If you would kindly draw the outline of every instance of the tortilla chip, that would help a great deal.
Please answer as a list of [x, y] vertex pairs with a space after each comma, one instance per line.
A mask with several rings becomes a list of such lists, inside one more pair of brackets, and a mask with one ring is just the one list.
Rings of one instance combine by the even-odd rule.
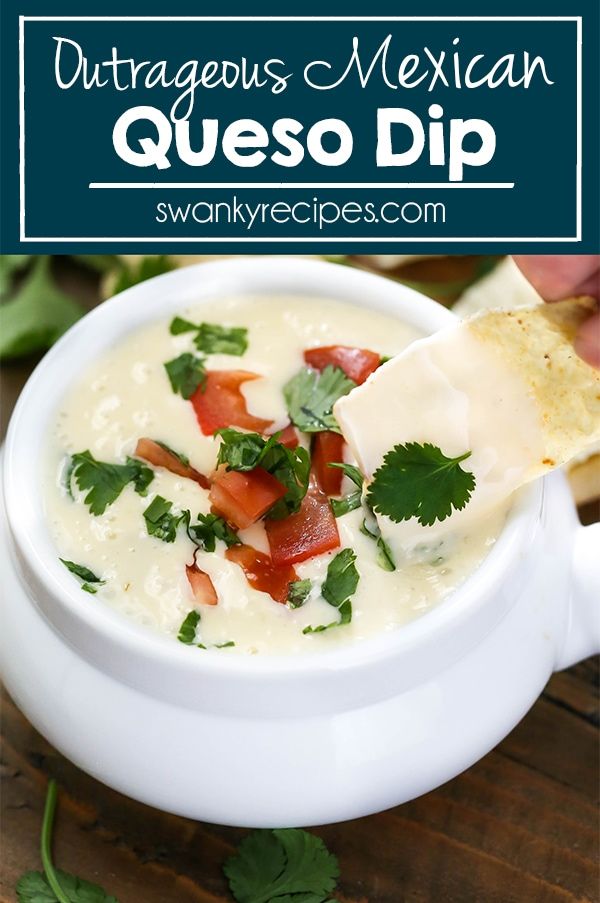
[[488, 346], [490, 353], [500, 355], [509, 368], [524, 380], [539, 411], [543, 435], [544, 457], [539, 463], [539, 473], [565, 463], [600, 438], [600, 372], [582, 360], [574, 351], [573, 341], [580, 325], [598, 307], [592, 298], [582, 297], [551, 304], [500, 311], [494, 310], [486, 311], [465, 322], [472, 334]]

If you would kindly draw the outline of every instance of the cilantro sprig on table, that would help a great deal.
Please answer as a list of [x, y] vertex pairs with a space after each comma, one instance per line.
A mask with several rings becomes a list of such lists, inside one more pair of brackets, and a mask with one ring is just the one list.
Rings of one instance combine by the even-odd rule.
[[283, 392], [290, 418], [293, 424], [304, 432], [311, 433], [325, 431], [334, 431], [339, 433], [340, 429], [332, 411], [334, 403], [341, 397], [349, 393], [357, 384], [348, 378], [340, 368], [329, 365], [320, 372], [309, 368], [302, 368], [284, 387]]
[[455, 458], [446, 457], [438, 446], [428, 443], [411, 442], [397, 445], [385, 455], [382, 464], [374, 474], [367, 493], [367, 503], [373, 511], [387, 516], [396, 523], [415, 517], [422, 526], [432, 526], [436, 520], [442, 521], [451, 515], [453, 510], [462, 510], [468, 502], [475, 487], [475, 475], [459, 466], [472, 455], [470, 450]]
[[203, 322], [197, 325], [180, 317], [175, 317], [170, 324], [170, 331], [173, 336], [189, 332], [195, 332], [194, 343], [198, 350], [206, 354], [219, 353], [242, 356], [248, 348], [247, 328], [241, 327], [227, 327], [217, 324]]
[[239, 903], [325, 903], [336, 886], [339, 870], [337, 858], [329, 852], [320, 838], [305, 831], [297, 829], [275, 829], [253, 832], [243, 840], [236, 855], [227, 860], [223, 868], [233, 895]]
[[88, 449], [86, 451], [72, 455], [68, 474], [70, 482], [73, 478], [81, 491], [88, 490], [84, 500], [92, 515], [99, 516], [116, 500], [128, 483], [133, 483], [136, 492], [143, 496], [154, 477], [153, 471], [139, 460], [127, 457], [125, 464], [115, 464], [96, 460]]
[[230, 428], [217, 431], [222, 441], [218, 451], [217, 465], [226, 465], [229, 470], [248, 472], [259, 466], [267, 471], [287, 488], [286, 495], [272, 506], [266, 516], [272, 519], [280, 519], [298, 511], [308, 488], [310, 472], [310, 457], [307, 451], [301, 446], [291, 449], [280, 443], [276, 434], [266, 439], [258, 433], [246, 433]]
[[[253, 831], [242, 841], [237, 852], [228, 858], [222, 868], [236, 903], [336, 903], [329, 897], [336, 887], [339, 876], [338, 860], [326, 847], [320, 838], [301, 829], [282, 829]], [[118, 903], [116, 897], [107, 893], [102, 887], [56, 868], [52, 858], [52, 838], [58, 791], [56, 782], [51, 778], [48, 785], [41, 832], [41, 854], [43, 871], [29, 871], [22, 875], [16, 886], [18, 903]], [[222, 643], [220, 647], [229, 647], [232, 643]]]

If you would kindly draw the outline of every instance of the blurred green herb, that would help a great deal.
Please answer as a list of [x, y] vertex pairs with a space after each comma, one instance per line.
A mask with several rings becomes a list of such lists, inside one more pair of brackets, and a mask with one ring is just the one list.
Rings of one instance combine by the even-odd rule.
[[[9, 298], [0, 307], [0, 359], [9, 360], [48, 349], [63, 333], [86, 312], [80, 305], [55, 285], [51, 274], [50, 257], [37, 257], [28, 272]], [[12, 276], [21, 268], [23, 258], [2, 257], [2, 273], [3, 295], [11, 283]]]

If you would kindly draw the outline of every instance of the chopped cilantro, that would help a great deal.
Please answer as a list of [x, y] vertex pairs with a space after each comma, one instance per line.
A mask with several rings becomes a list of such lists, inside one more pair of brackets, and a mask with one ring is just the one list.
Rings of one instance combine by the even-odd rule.
[[304, 605], [311, 591], [312, 583], [310, 579], [306, 578], [301, 580], [295, 581], [290, 583], [288, 589], [288, 596], [287, 601], [289, 608], [294, 609], [298, 608]]
[[237, 853], [225, 862], [223, 869], [236, 903], [291, 903], [296, 900], [300, 903], [327, 903], [339, 877], [339, 867], [336, 857], [329, 852], [320, 838], [300, 829], [276, 829], [251, 832], [241, 843]]
[[200, 612], [196, 610], [191, 610], [186, 616], [182, 622], [179, 629], [177, 639], [184, 644], [190, 645], [195, 644], [197, 628], [201, 618]]
[[187, 401], [206, 380], [206, 373], [204, 365], [204, 359], [190, 353], [184, 353], [164, 364], [173, 392], [180, 395]]
[[82, 565], [77, 564], [71, 561], [60, 558], [59, 559], [68, 570], [82, 581], [81, 586], [82, 590], [91, 594], [96, 594], [98, 586], [102, 585], [106, 582], [98, 577], [88, 568]]
[[326, 578], [321, 588], [321, 593], [324, 599], [331, 605], [338, 608], [355, 593], [359, 580], [359, 575], [355, 566], [356, 556], [352, 549], [345, 548], [335, 556], [328, 566]]
[[175, 317], [169, 326], [171, 334], [176, 335], [192, 331], [196, 332], [194, 342], [198, 350], [206, 354], [219, 353], [240, 356], [244, 354], [248, 346], [247, 336], [248, 330], [242, 327], [229, 327], [204, 322], [198, 325], [179, 317]]
[[363, 487], [364, 477], [358, 467], [344, 462], [329, 462], [327, 466], [334, 468], [341, 469], [346, 476], [360, 489]]
[[118, 497], [126, 485], [132, 481], [136, 492], [141, 495], [145, 495], [148, 487], [154, 476], [153, 471], [139, 461], [128, 457], [125, 464], [120, 465], [97, 461], [88, 450], [72, 456], [73, 467], [71, 474], [80, 490], [89, 490], [84, 500], [85, 504], [89, 506], [90, 513], [96, 516], [101, 515]]
[[332, 412], [334, 403], [353, 389], [357, 384], [347, 377], [340, 368], [329, 365], [320, 372], [309, 368], [301, 369], [285, 386], [283, 392], [291, 421], [301, 430], [305, 432], [335, 431], [341, 432]]
[[177, 529], [180, 523], [189, 523], [189, 511], [184, 511], [177, 515], [171, 514], [172, 503], [161, 496], [157, 495], [143, 513], [144, 518], [148, 534], [168, 543], [174, 542], [177, 534]]
[[350, 623], [352, 616], [352, 608], [350, 598], [355, 592], [359, 582], [360, 576], [355, 566], [356, 556], [352, 549], [345, 548], [335, 556], [328, 566], [326, 578], [321, 587], [321, 594], [328, 603], [337, 609], [340, 615], [340, 619], [325, 625], [320, 625], [316, 627], [308, 626], [303, 629], [303, 634], [318, 633], [333, 627]]
[[201, 549], [210, 552], [214, 552], [216, 547], [216, 540], [220, 540], [224, 542], [228, 548], [241, 542], [238, 536], [229, 526], [224, 519], [214, 514], [198, 514], [198, 523], [190, 526], [189, 531], [190, 535]]
[[228, 469], [245, 472], [260, 466], [266, 470], [288, 489], [286, 495], [272, 506], [266, 516], [272, 519], [279, 519], [297, 512], [307, 491], [310, 473], [310, 456], [302, 446], [292, 449], [280, 444], [277, 434], [266, 439], [256, 433], [245, 433], [232, 429], [222, 429], [216, 434], [221, 436], [222, 441], [217, 460], [218, 465], [226, 464]]
[[362, 498], [362, 492], [358, 490], [340, 499], [331, 498], [330, 502], [333, 513], [336, 518], [340, 517], [361, 506]]
[[365, 518], [360, 528], [362, 533], [375, 541], [377, 549], [376, 562], [383, 570], [391, 571], [395, 571], [396, 567], [392, 552], [389, 546], [383, 538], [378, 524], [374, 516], [371, 513], [370, 516]]
[[355, 491], [340, 499], [330, 498], [331, 507], [335, 517], [340, 517], [361, 506], [362, 500], [363, 475], [356, 466], [340, 462], [330, 462], [327, 466], [341, 469], [348, 478], [359, 488]]
[[472, 473], [461, 468], [460, 463], [471, 456], [470, 450], [455, 458], [447, 458], [439, 448], [429, 443], [422, 444], [411, 442], [404, 445], [398, 445], [386, 454], [382, 464], [375, 473], [368, 490], [367, 502], [374, 511], [387, 516], [396, 523], [416, 517], [421, 525], [430, 526], [437, 520], [441, 521], [450, 516], [453, 510], [462, 510], [468, 502], [475, 485], [475, 479]]

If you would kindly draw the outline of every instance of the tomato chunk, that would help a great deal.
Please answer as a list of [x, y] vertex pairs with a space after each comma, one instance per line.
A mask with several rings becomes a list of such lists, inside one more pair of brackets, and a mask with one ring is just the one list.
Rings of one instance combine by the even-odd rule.
[[152, 439], [146, 438], [140, 438], [137, 443], [134, 455], [157, 467], [162, 467], [177, 475], [196, 481], [203, 488], [208, 489], [210, 485], [208, 478], [190, 466], [185, 464], [174, 454]]
[[381, 360], [380, 355], [370, 350], [348, 346], [337, 345], [333, 346], [324, 346], [306, 350], [304, 354], [304, 360], [310, 366], [318, 370], [322, 370], [329, 365], [339, 367], [347, 376], [358, 384], [362, 383], [379, 367]]
[[230, 371], [215, 371], [206, 372], [206, 379], [199, 387], [190, 399], [202, 432], [206, 435], [212, 435], [219, 429], [233, 426], [257, 432], [266, 432], [274, 422], [256, 417], [247, 411], [246, 402], [240, 388], [244, 382], [260, 378], [258, 374], [242, 370]]
[[339, 434], [332, 431], [324, 431], [315, 435], [313, 444], [312, 457], [312, 464], [313, 472], [320, 487], [326, 495], [339, 495], [341, 491], [343, 473], [341, 469], [329, 467], [329, 463], [343, 463], [344, 438]]
[[289, 584], [297, 580], [297, 576], [293, 567], [287, 565], [281, 566], [276, 565], [269, 556], [247, 545], [237, 545], [227, 549], [225, 555], [228, 560], [241, 566], [244, 571], [249, 584], [255, 589], [268, 593], [277, 602], [284, 603], [288, 600]]
[[261, 467], [257, 467], [248, 472], [227, 471], [224, 467], [215, 474], [209, 495], [210, 500], [217, 511], [229, 522], [239, 529], [247, 528], [265, 514], [274, 503], [285, 496], [288, 489], [274, 477]]
[[217, 593], [210, 577], [207, 573], [199, 569], [195, 562], [193, 565], [186, 565], [186, 574], [196, 601], [198, 603], [210, 605], [217, 605], [218, 601]]
[[283, 445], [291, 449], [298, 447], [299, 441], [297, 433], [295, 428], [292, 424], [288, 424], [283, 430], [279, 431], [279, 436], [278, 441]]
[[327, 497], [313, 479], [297, 513], [283, 519], [266, 521], [265, 526], [272, 559], [275, 565], [289, 565], [307, 560], [315, 556], [339, 547], [340, 541], [337, 525]]

